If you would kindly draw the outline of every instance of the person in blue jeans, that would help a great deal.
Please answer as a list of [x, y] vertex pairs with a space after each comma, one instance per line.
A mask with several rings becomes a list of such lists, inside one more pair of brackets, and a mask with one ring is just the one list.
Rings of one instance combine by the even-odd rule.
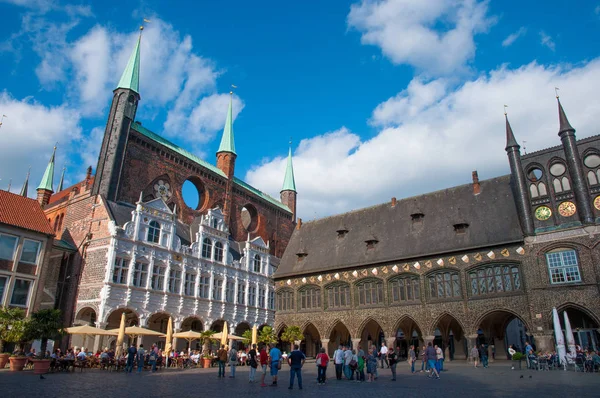
[[299, 350], [299, 345], [294, 345], [294, 349], [288, 357], [288, 364], [290, 367], [290, 383], [288, 389], [293, 389], [294, 379], [297, 375], [299, 389], [302, 389], [302, 380], [301, 369], [304, 364], [306, 358], [304, 354]]
[[487, 347], [483, 344], [481, 344], [480, 353], [481, 361], [484, 368], [487, 368], [488, 366], [488, 352]]
[[143, 344], [141, 344], [137, 352], [137, 359], [138, 373], [141, 373], [143, 369], [144, 365], [145, 355], [145, 351], [143, 347]]
[[132, 372], [137, 351], [135, 344], [132, 343], [130, 347], [128, 348], [127, 353], [126, 373], [130, 373]]
[[414, 345], [411, 345], [409, 351], [409, 359], [411, 367], [411, 373], [415, 373], [415, 369], [416, 355]]

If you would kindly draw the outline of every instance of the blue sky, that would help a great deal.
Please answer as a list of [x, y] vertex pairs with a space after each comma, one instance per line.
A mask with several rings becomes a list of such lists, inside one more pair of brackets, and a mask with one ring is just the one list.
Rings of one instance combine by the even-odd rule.
[[142, 39], [141, 102], [137, 117], [145, 126], [214, 163], [231, 83], [237, 86], [235, 101], [236, 175], [276, 197], [283, 181], [284, 161], [290, 136], [293, 140], [300, 216], [310, 219], [373, 204], [469, 182], [471, 170], [477, 169], [482, 179], [507, 173], [502, 112], [506, 103], [516, 136], [530, 151], [558, 144], [554, 86], [560, 87], [561, 99], [580, 138], [598, 133], [600, 74], [600, 1], [565, 2], [557, 1], [534, 2], [454, 0], [394, 1], [216, 2], [211, 1], [139, 2], [110, 1], [83, 3], [36, 0], [0, 0], [0, 55], [0, 114], [8, 115], [1, 130], [0, 188], [5, 189], [12, 177], [14, 189], [19, 189], [30, 164], [32, 168], [32, 185], [37, 187], [54, 142], [59, 141], [56, 181], [63, 164], [67, 166], [67, 183], [82, 178], [88, 164], [95, 166], [112, 93], [135, 41], [141, 18], [150, 18]]

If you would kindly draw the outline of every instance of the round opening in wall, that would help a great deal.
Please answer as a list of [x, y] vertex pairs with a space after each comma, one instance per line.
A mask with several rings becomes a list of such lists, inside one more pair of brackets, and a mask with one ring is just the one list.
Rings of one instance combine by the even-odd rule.
[[245, 230], [249, 232], [253, 232], [257, 230], [258, 224], [258, 215], [257, 211], [255, 207], [249, 204], [247, 204], [242, 208], [241, 213], [241, 218], [242, 224]]
[[207, 194], [203, 184], [199, 177], [190, 177], [185, 180], [182, 186], [181, 192], [184, 202], [188, 208], [195, 210], [200, 210], [203, 206], [206, 200]]
[[533, 167], [535, 168], [531, 168], [528, 173], [528, 178], [533, 182], [539, 181], [541, 179], [543, 175], [543, 171], [539, 168], [537, 167]]

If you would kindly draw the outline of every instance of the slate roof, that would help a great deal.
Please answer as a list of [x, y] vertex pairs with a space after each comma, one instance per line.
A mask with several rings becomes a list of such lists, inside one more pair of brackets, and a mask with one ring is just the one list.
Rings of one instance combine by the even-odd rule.
[[[523, 241], [523, 237], [510, 184], [510, 175], [481, 181], [481, 193], [474, 196], [472, 183], [401, 200], [393, 208], [390, 202], [302, 224], [301, 228], [294, 231], [274, 278], [278, 278], [343, 269], [372, 264], [406, 260], [511, 243]], [[470, 224], [465, 233], [455, 233], [454, 225], [461, 223]], [[421, 222], [413, 222], [411, 215], [418, 213], [425, 215]], [[378, 241], [369, 251], [365, 241], [374, 239]], [[347, 230], [345, 237], [339, 238], [337, 232], [340, 228]], [[307, 253], [300, 262], [296, 253]]]
[[37, 200], [0, 190], [0, 223], [52, 236], [54, 232], [40, 205]]

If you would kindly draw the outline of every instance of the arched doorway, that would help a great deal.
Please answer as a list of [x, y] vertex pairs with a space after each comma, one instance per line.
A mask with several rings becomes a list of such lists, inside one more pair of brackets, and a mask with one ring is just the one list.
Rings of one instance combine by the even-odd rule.
[[437, 321], [435, 325], [436, 328], [434, 332], [434, 344], [438, 345], [444, 352], [446, 360], [463, 359], [467, 359], [467, 342], [465, 338], [464, 331], [461, 325], [454, 317], [449, 314], [443, 314]]
[[342, 322], [338, 321], [331, 330], [330, 334], [330, 338], [327, 349], [329, 355], [331, 356], [336, 349], [337, 349], [339, 345], [345, 345], [352, 346], [351, 336], [349, 330]]
[[300, 349], [307, 356], [315, 358], [321, 347], [320, 336], [318, 331], [315, 326], [311, 323], [306, 325], [303, 331], [304, 339], [301, 343]]
[[396, 346], [400, 347], [400, 358], [407, 358], [410, 345], [414, 345], [417, 356], [421, 350], [422, 341], [423, 341], [420, 329], [414, 320], [409, 317], [405, 317], [397, 324], [396, 331]]
[[[187, 331], [202, 332], [204, 329], [202, 321], [196, 317], [189, 317], [184, 319], [181, 325], [181, 332]], [[176, 347], [177, 351], [185, 350], [186, 352], [188, 349], [195, 350], [201, 350], [202, 342], [199, 340], [193, 340], [191, 343], [191, 347], [188, 347], [189, 344], [187, 340], [183, 339], [177, 339]]]
[[375, 346], [378, 352], [382, 344], [382, 343], [387, 345], [382, 327], [380, 326], [378, 322], [373, 319], [369, 319], [364, 325], [360, 333], [361, 340], [361, 344], [364, 349], [370, 350], [372, 346]]
[[[118, 329], [120, 325], [122, 314], [125, 313], [125, 325], [126, 327], [139, 325], [139, 318], [137, 314], [133, 311], [126, 308], [123, 308], [112, 311], [107, 318], [107, 323], [106, 330], [114, 329]], [[101, 339], [100, 347], [107, 347], [115, 350], [116, 341], [116, 337], [108, 336]], [[125, 343], [130, 344], [131, 342], [128, 336], [125, 336]]]
[[[240, 322], [236, 327], [234, 333], [236, 335], [242, 337], [244, 333], [252, 330], [251, 326], [246, 322]], [[242, 350], [246, 348], [246, 346], [243, 341], [236, 341], [237, 348], [238, 350]], [[252, 343], [248, 343], [248, 347], [250, 344]]]
[[566, 312], [570, 323], [576, 345], [581, 346], [583, 350], [592, 350], [597, 351], [600, 347], [600, 335], [598, 332], [598, 324], [584, 311], [574, 306], [568, 306], [560, 308], [559, 317], [565, 338], [565, 344], [567, 344], [567, 338], [565, 333], [564, 314]]
[[476, 331], [477, 335], [476, 342], [477, 345], [486, 344], [489, 348], [489, 356], [493, 355], [497, 359], [510, 359], [508, 352], [508, 347], [513, 344], [516, 350], [522, 352], [525, 346], [525, 342], [529, 338], [527, 334], [527, 328], [525, 322], [514, 313], [504, 310], [497, 310], [487, 314], [480, 320]]
[[[148, 318], [147, 324], [147, 328], [161, 333], [166, 334], [170, 315], [166, 313], [155, 313]], [[144, 336], [142, 340], [145, 347], [150, 347], [152, 343], [157, 345], [160, 349], [164, 349], [165, 347], [166, 340], [151, 336]]]
[[[88, 326], [96, 327], [96, 312], [93, 308], [87, 307], [83, 307], [77, 314], [74, 321], [74, 326], [90, 325]], [[89, 352], [91, 347], [90, 345], [94, 345], [94, 337], [83, 336], [79, 335], [72, 335], [71, 338], [70, 346], [77, 347], [86, 347]]]

